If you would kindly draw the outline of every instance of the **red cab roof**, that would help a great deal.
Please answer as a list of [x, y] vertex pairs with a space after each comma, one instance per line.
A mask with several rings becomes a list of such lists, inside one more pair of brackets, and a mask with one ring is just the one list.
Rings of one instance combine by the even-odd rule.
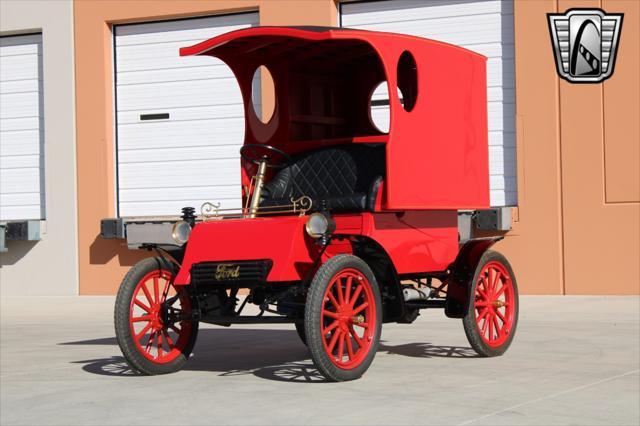
[[[236, 76], [245, 104], [245, 143], [267, 143], [294, 153], [336, 143], [383, 142], [387, 144], [387, 174], [385, 178], [385, 195], [387, 207], [391, 209], [473, 209], [489, 207], [489, 191], [486, 80], [486, 57], [462, 48], [436, 41], [406, 35], [329, 27], [255, 27], [227, 33], [179, 50], [181, 55], [209, 55], [219, 58], [229, 66]], [[255, 71], [262, 64], [269, 69], [275, 84], [275, 109], [272, 118], [265, 124], [256, 115], [251, 105], [252, 78]], [[385, 80], [391, 95], [400, 90], [403, 96], [389, 96], [390, 119], [388, 133], [379, 131], [372, 123], [370, 99], [374, 88]]]

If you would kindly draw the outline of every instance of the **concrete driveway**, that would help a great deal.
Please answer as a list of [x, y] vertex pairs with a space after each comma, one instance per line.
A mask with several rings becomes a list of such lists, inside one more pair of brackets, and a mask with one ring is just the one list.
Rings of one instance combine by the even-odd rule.
[[126, 367], [115, 340], [112, 325], [113, 297], [4, 298], [1, 302], [0, 420], [2, 425], [71, 424], [358, 424], [377, 425], [416, 424], [618, 424], [639, 425], [640, 419], [640, 297], [522, 297], [520, 323], [513, 345], [505, 356], [491, 359], [477, 358], [467, 343], [460, 321], [445, 318], [441, 311], [424, 312], [414, 325], [391, 324], [383, 326], [382, 344], [373, 365], [361, 380], [344, 383], [325, 383], [313, 367], [307, 351], [290, 325], [240, 326], [229, 328], [203, 326], [193, 355], [183, 371], [172, 375], [152, 377], [136, 376]]

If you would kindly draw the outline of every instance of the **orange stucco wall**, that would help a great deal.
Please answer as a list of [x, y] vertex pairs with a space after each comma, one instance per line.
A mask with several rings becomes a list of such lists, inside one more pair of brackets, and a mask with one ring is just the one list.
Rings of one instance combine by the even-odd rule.
[[[523, 294], [640, 294], [640, 132], [637, 118], [640, 114], [639, 59], [639, 41], [640, 2], [619, 0], [580, 2], [549, 0], [515, 1], [515, 19], [517, 146], [519, 207], [515, 209], [513, 229], [498, 247], [512, 260]], [[100, 219], [115, 216], [112, 61], [112, 39], [111, 24], [253, 10], [259, 10], [261, 25], [337, 25], [337, 9], [333, 0], [255, 0], [177, 1], [156, 2], [75, 1], [75, 23], [80, 294], [113, 294], [128, 268], [146, 254], [127, 250], [120, 241], [98, 239]], [[573, 85], [557, 77], [546, 21], [546, 13], [566, 10], [571, 7], [586, 7], [592, 4], [607, 11], [625, 13], [621, 44], [614, 76], [603, 84]]]

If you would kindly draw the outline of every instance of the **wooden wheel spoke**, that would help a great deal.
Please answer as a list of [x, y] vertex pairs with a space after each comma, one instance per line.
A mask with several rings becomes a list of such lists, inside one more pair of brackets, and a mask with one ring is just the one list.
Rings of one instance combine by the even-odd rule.
[[149, 321], [153, 320], [153, 316], [149, 315], [146, 315], [138, 317], [133, 317], [131, 318], [131, 322], [136, 322]]
[[485, 336], [487, 335], [488, 327], [489, 322], [487, 317], [485, 316], [483, 324], [481, 331], [481, 333], [484, 337]]
[[494, 296], [495, 299], [497, 299], [506, 291], [507, 287], [508, 286], [503, 283], [503, 284], [500, 289], [501, 290], [498, 290]]
[[140, 341], [149, 330], [152, 326], [151, 323], [149, 323], [135, 336], [136, 340]]
[[159, 303], [159, 285], [158, 278], [156, 275], [153, 279], [154, 298], [154, 302], [157, 303]]
[[337, 313], [324, 309], [323, 311], [323, 315], [334, 319], [337, 320], [339, 319], [339, 315]]
[[493, 325], [495, 330], [495, 333], [498, 337], [501, 333], [501, 331], [496, 314], [492, 316]]
[[162, 292], [161, 303], [166, 301], [166, 298], [168, 294], [168, 292], [170, 288], [170, 280], [165, 278], [165, 284]]
[[337, 278], [334, 285], [336, 288], [337, 295], [338, 297], [338, 301], [340, 305], [344, 304], [344, 296], [342, 287], [342, 283], [340, 278]]
[[365, 302], [353, 310], [352, 315], [355, 315], [359, 313], [365, 309], [369, 306], [368, 302]]
[[332, 353], [339, 338], [341, 333], [340, 330], [336, 330], [333, 334], [331, 339], [327, 348], [329, 354], [331, 354]]
[[165, 342], [168, 344], [169, 348], [169, 349], [173, 349], [175, 346], [175, 344], [166, 330], [162, 330], [162, 332], [165, 338]]
[[158, 357], [161, 357], [163, 354], [163, 350], [162, 333], [158, 332], [157, 335], [157, 351]]
[[498, 317], [503, 323], [503, 325], [507, 323], [506, 319], [502, 313], [498, 310], [496, 310], [496, 314]]
[[345, 338], [349, 360], [353, 359], [355, 354], [354, 352], [350, 334], [349, 333], [345, 333], [344, 338]]
[[489, 340], [493, 340], [494, 338], [494, 328], [493, 315], [489, 314], [487, 318], [487, 320], [489, 323], [488, 327], [489, 333]]
[[344, 333], [340, 333], [340, 336], [338, 344], [338, 361], [342, 361], [344, 354], [344, 349], [346, 337]]
[[476, 321], [479, 323], [480, 321], [486, 317], [489, 311], [490, 310], [486, 308], [482, 310], [481, 314], [477, 317]]
[[348, 305], [350, 300], [350, 296], [352, 285], [353, 280], [353, 276], [349, 276], [347, 279], [344, 298], [344, 303]]
[[145, 352], [149, 353], [151, 348], [153, 345], [155, 341], [156, 331], [154, 331], [149, 335], [149, 339], [146, 346], [145, 351]]
[[368, 323], [364, 322], [366, 323], [358, 323], [352, 324], [355, 326], [356, 326], [366, 329], [369, 327]]
[[349, 304], [350, 308], [353, 308], [358, 299], [358, 298], [363, 290], [363, 286], [362, 285], [358, 285], [355, 290], [352, 296]]
[[152, 312], [151, 311], [151, 308], [146, 305], [138, 299], [136, 298], [134, 301], [135, 305], [139, 306], [142, 309], [148, 313]]
[[333, 330], [340, 325], [338, 320], [336, 320], [332, 322], [328, 327], [324, 328], [323, 333], [323, 335], [325, 335]]
[[154, 301], [146, 285], [146, 283], [142, 283], [141, 287], [146, 298], [149, 304], [153, 305], [154, 303]]
[[354, 339], [360, 348], [364, 346], [364, 342], [362, 340], [358, 335], [353, 327], [353, 325], [349, 325], [349, 331], [351, 335]]
[[328, 293], [327, 291], [327, 295], [329, 299], [335, 308], [336, 308], [340, 305], [339, 304], [335, 297], [330, 290]]

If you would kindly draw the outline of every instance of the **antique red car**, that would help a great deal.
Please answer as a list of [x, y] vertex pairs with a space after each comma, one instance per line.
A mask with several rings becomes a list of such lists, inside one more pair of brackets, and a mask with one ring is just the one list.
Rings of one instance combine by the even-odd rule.
[[[194, 347], [200, 322], [227, 326], [239, 323], [293, 323], [320, 373], [331, 381], [358, 379], [369, 367], [379, 346], [382, 322], [413, 323], [421, 309], [443, 308], [448, 317], [461, 319], [470, 345], [482, 357], [504, 354], [513, 339], [518, 317], [518, 292], [513, 270], [503, 255], [489, 249], [501, 235], [475, 237], [474, 226], [476, 216], [489, 209], [486, 57], [456, 46], [405, 35], [323, 27], [258, 27], [231, 32], [180, 50], [181, 55], [209, 55], [223, 60], [235, 74], [244, 100], [245, 137], [241, 152], [243, 207], [236, 210], [221, 209], [215, 200], [202, 206], [197, 216], [194, 207], [184, 207], [181, 218], [150, 224], [160, 235], [139, 224], [128, 223], [127, 238], [131, 247], [147, 249], [155, 255], [136, 264], [125, 277], [118, 292], [115, 309], [115, 332], [124, 356], [132, 368], [144, 374], [171, 373], [183, 367]], [[275, 85], [275, 109], [270, 119], [265, 121], [251, 104], [254, 74], [261, 65], [268, 69]], [[372, 109], [386, 103], [388, 126], [375, 126]], [[377, 100], [371, 95], [381, 82], [389, 99]], [[258, 306], [258, 315], [242, 315], [246, 304]]]

